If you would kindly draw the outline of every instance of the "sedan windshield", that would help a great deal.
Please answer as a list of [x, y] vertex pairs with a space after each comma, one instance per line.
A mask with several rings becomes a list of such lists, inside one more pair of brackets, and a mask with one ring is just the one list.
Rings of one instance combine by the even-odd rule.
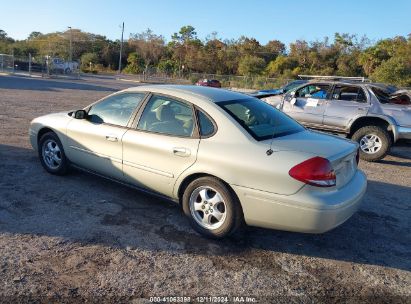
[[305, 130], [303, 127], [291, 118], [276, 109], [270, 105], [255, 98], [247, 98], [243, 99], [220, 102], [216, 103], [221, 107], [231, 116], [251, 135], [257, 140], [259, 141], [291, 134]]
[[308, 81], [302, 80], [296, 80], [298, 81], [294, 81], [288, 84], [283, 87], [283, 93], [287, 93], [292, 90], [307, 82]]

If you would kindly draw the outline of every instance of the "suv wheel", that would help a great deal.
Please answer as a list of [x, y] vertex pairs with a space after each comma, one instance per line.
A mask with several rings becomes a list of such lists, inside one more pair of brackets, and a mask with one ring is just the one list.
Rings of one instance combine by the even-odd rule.
[[359, 129], [353, 134], [352, 139], [353, 140], [358, 142], [360, 146], [360, 159], [371, 162], [380, 160], [385, 157], [389, 150], [392, 144], [390, 135], [386, 130], [381, 127], [377, 126], [366, 126]]
[[190, 223], [195, 230], [204, 236], [217, 239], [222, 238], [235, 232], [240, 227], [243, 222], [243, 216], [240, 204], [235, 194], [222, 182], [216, 178], [208, 177], [202, 177], [190, 183], [184, 192], [182, 200], [183, 210], [185, 214], [189, 219]]

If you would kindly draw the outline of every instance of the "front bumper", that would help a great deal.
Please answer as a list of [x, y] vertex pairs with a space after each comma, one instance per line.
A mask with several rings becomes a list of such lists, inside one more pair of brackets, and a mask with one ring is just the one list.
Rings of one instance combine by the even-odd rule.
[[399, 126], [397, 128], [398, 135], [398, 139], [411, 139], [411, 127], [407, 127]]
[[232, 185], [234, 190], [238, 196], [242, 206], [245, 220], [248, 225], [281, 230], [309, 233], [322, 233], [337, 227], [351, 217], [355, 213], [358, 208], [362, 198], [366, 192], [367, 184], [366, 175], [359, 169], [350, 182], [339, 189], [331, 191], [317, 188], [314, 190], [312, 186], [305, 186], [297, 193], [289, 196], [276, 194], [248, 188]]
[[37, 145], [37, 133], [34, 129], [30, 128], [29, 131], [29, 138], [31, 145], [36, 152], [38, 148]]

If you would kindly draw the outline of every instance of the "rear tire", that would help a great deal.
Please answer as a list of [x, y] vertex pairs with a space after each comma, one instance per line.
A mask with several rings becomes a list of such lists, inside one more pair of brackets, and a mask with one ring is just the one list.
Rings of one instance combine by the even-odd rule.
[[377, 126], [365, 126], [357, 130], [353, 135], [351, 139], [359, 143], [360, 147], [360, 158], [365, 161], [372, 162], [380, 160], [386, 156], [390, 149], [392, 144], [391, 138], [389, 134], [384, 128]]
[[241, 206], [235, 194], [219, 179], [212, 177], [202, 177], [195, 180], [188, 185], [183, 194], [182, 203], [183, 211], [188, 218], [193, 229], [204, 236], [215, 239], [220, 239], [232, 234], [243, 224], [243, 215]]
[[65, 175], [68, 171], [69, 164], [67, 159], [65, 155], [63, 147], [57, 135], [53, 132], [50, 132], [43, 134], [39, 141], [38, 150], [40, 161], [44, 169], [48, 172], [52, 174], [59, 175]]

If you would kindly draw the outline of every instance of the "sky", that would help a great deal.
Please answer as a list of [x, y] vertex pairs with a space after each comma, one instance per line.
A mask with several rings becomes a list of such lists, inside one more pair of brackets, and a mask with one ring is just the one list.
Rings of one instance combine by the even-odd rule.
[[242, 35], [255, 38], [264, 44], [271, 40], [276, 39], [288, 44], [298, 39], [312, 40], [321, 40], [326, 36], [333, 37], [335, 32], [355, 34], [361, 36], [366, 35], [374, 41], [399, 35], [405, 36], [411, 33], [411, 0], [310, 0], [306, 1], [300, 0], [206, 0], [202, 1], [174, 0], [70, 0], [55, 1], [50, 0], [20, 1], [0, 0], [1, 13], [0, 22], [0, 29], [6, 31], [9, 36], [15, 39], [25, 39], [33, 30], [45, 33], [66, 30], [68, 26], [97, 34], [103, 35], [111, 39], [119, 39], [121, 35], [121, 23], [125, 21], [125, 38], [129, 37], [130, 33], [139, 33], [150, 27], [156, 34], [162, 34], [168, 42], [171, 38], [171, 35], [185, 25], [194, 26], [200, 39], [204, 39], [212, 32], [217, 32], [219, 38], [237, 39]]

